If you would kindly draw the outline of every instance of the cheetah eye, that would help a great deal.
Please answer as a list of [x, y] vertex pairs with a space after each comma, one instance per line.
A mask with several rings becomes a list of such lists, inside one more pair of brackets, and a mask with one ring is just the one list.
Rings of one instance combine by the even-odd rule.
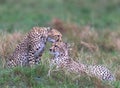
[[38, 50], [39, 50], [39, 48], [35, 49]]
[[39, 37], [42, 38], [44, 36]]
[[63, 54], [60, 55], [63, 56]]
[[57, 45], [54, 46], [57, 47]]

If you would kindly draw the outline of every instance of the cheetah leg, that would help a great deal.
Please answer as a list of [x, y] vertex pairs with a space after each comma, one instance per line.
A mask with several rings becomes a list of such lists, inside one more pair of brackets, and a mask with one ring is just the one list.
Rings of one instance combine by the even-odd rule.
[[51, 71], [53, 68], [53, 66], [51, 62], [50, 64], [49, 68], [50, 66], [47, 76], [50, 77]]
[[[50, 68], [48, 72], [47, 76], [50, 77], [51, 72], [58, 71], [59, 71], [59, 67], [57, 65], [56, 67], [54, 63], [51, 63], [50, 66]], [[54, 68], [55, 66], [55, 70]], [[53, 69], [54, 69], [54, 70], [53, 71]]]
[[39, 63], [41, 59], [42, 54], [44, 50], [45, 44], [41, 44], [40, 48], [34, 53], [35, 60], [35, 64], [39, 64]]
[[6, 64], [8, 68], [15, 67], [17, 66], [15, 62], [12, 60], [10, 62], [9, 60]]
[[30, 66], [32, 67], [33, 65], [38, 64], [39, 64], [39, 63], [41, 59], [42, 54], [44, 50], [45, 44], [38, 44], [38, 46], [34, 48], [31, 48], [30, 52], [29, 50], [29, 60], [28, 58], [29, 62], [28, 60]]
[[50, 74], [52, 69], [49, 69], [47, 76], [50, 77]]
[[58, 69], [52, 70], [51, 67], [48, 72], [47, 76], [50, 77], [51, 72], [56, 72], [60, 70]]
[[54, 60], [52, 60], [48, 63], [50, 63], [49, 66], [49, 70], [47, 76], [50, 77], [51, 72], [54, 67]]
[[40, 54], [42, 54], [44, 50], [45, 44], [41, 44], [40, 48], [38, 50], [36, 49], [37, 50], [34, 54], [34, 55], [36, 58], [40, 56]]
[[75, 76], [72, 80], [75, 80], [81, 77], [80, 73], [79, 75]]
[[30, 67], [33, 67], [35, 65], [35, 61], [34, 52], [33, 51], [29, 51], [28, 62]]
[[59, 69], [51, 70], [54, 68], [50, 68], [48, 72], [47, 76], [50, 77], [51, 72], [59, 71]]

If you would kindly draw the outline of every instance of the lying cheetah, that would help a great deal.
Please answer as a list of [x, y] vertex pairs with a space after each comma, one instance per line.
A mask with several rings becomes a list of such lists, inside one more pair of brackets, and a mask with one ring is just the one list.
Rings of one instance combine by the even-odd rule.
[[102, 65], [88, 65], [85, 72], [87, 73], [87, 75], [94, 77], [96, 77], [102, 80], [109, 81], [115, 81], [116, 80], [114, 76], [107, 67], [106, 67]]
[[19, 43], [12, 55], [7, 59], [7, 67], [25, 66], [32, 66], [39, 63], [43, 52], [45, 47], [46, 42], [48, 41], [53, 43], [54, 42], [58, 41], [62, 41], [62, 34], [58, 31], [49, 27], [33, 27], [31, 31], [24, 37], [23, 41], [20, 42], [22, 43]]
[[61, 42], [55, 42], [57, 43], [53, 43], [52, 47], [50, 49], [50, 53], [54, 55], [52, 59], [51, 60], [50, 65], [50, 69], [48, 73], [48, 76], [50, 76], [50, 72], [51, 72], [53, 66], [54, 68], [54, 65], [57, 69], [60, 68], [64, 69], [71, 73], [75, 73], [80, 74], [80, 75], [84, 73], [85, 69], [86, 66], [83, 64], [78, 63], [73, 60], [69, 55], [69, 51], [68, 53], [69, 49], [69, 46], [65, 43]]
[[[101, 65], [87, 65], [80, 63], [78, 63], [71, 59], [68, 52], [69, 49], [67, 44], [62, 42], [57, 42], [53, 43], [53, 45], [50, 49], [51, 54], [55, 55], [54, 56], [51, 62], [51, 65], [56, 65], [57, 68], [65, 68], [65, 69], [70, 71], [71, 72], [80, 73], [78, 74], [84, 73], [88, 74], [87, 75], [96, 77], [101, 80], [114, 81], [115, 79], [115, 78], [111, 72], [105, 67]], [[51, 69], [50, 68], [48, 75], [50, 75], [50, 73]]]

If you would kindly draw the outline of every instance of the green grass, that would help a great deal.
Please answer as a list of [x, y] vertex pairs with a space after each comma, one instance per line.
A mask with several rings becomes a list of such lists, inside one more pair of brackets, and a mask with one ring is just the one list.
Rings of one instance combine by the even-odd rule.
[[7, 31], [12, 31], [16, 29], [21, 30], [27, 30], [36, 25], [42, 26], [46, 26], [52, 19], [57, 18], [58, 18], [66, 22], [71, 22], [76, 23], [79, 25], [83, 25], [90, 24], [95, 27], [101, 29], [105, 28], [105, 27], [114, 29], [117, 25], [118, 27], [120, 22], [120, 16], [119, 18], [120, 12], [120, 7], [119, 5], [120, 1], [118, 0], [115, 1], [111, 0], [105, 0], [107, 1], [102, 0], [98, 1], [99, 0], [73, 0], [50, 0], [22, 0], [18, 1], [14, 0], [0, 0], [0, 29], [9, 30]]
[[[85, 76], [81, 77], [77, 77], [79, 78], [73, 80], [72, 77], [65, 74], [61, 71], [53, 72], [50, 77], [47, 77], [47, 74], [48, 68], [46, 68], [46, 66], [40, 64], [40, 65], [36, 67], [31, 69], [32, 68], [27, 68], [27, 67], [22, 68], [18, 67], [13, 69], [8, 69], [10, 70], [6, 69], [2, 70], [2, 72], [0, 72], [1, 79], [0, 80], [0, 87], [5, 88], [30, 88], [28, 87], [35, 88], [95, 88], [95, 86], [100, 87], [95, 84], [95, 80], [93, 78], [89, 79], [90, 78]], [[104, 87], [112, 88], [113, 85], [115, 88], [119, 88], [119, 84], [120, 82], [118, 81], [114, 82], [113, 84], [101, 83], [101, 86]]]

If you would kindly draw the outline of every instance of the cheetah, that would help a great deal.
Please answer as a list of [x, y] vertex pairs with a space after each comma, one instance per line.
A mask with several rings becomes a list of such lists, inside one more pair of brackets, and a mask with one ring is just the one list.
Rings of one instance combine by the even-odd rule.
[[57, 69], [61, 68], [68, 72], [73, 73], [80, 75], [86, 72], [84, 72], [85, 70], [85, 65], [81, 63], [82, 64], [78, 63], [71, 58], [69, 54], [69, 45], [67, 43], [61, 42], [56, 42], [54, 43], [53, 44], [51, 48], [50, 47], [50, 52], [53, 56], [53, 58], [51, 60], [50, 64], [50, 68], [48, 72], [48, 76], [50, 76], [51, 71], [53, 67], [57, 67], [55, 68]]
[[96, 77], [101, 80], [110, 81], [114, 81], [117, 79], [115, 77], [108, 68], [102, 65], [87, 65], [86, 71], [85, 71], [88, 75], [92, 77]]
[[[100, 65], [88, 65], [81, 63], [79, 63], [70, 58], [69, 52], [69, 48], [68, 44], [67, 44], [63, 42], [55, 42], [50, 49], [50, 53], [53, 54], [53, 57], [50, 64], [55, 65], [57, 69], [58, 68], [66, 68], [66, 70], [70, 70], [68, 71], [78, 73], [81, 75], [81, 73], [84, 73], [88, 75], [88, 76], [92, 76], [97, 78], [101, 80], [110, 81], [114, 81], [115, 79], [114, 75], [111, 73], [109, 69], [104, 66]], [[49, 76], [50, 74], [51, 68], [48, 73]]]
[[44, 51], [45, 46], [47, 41], [52, 42], [52, 43], [58, 41], [62, 41], [62, 34], [58, 31], [55, 29], [53, 29], [49, 27], [34, 27], [30, 30], [31, 31], [27, 33], [23, 40], [19, 43], [15, 49], [15, 50], [12, 55], [8, 58], [6, 63], [7, 67], [25, 66], [29, 66], [33, 67], [32, 66], [39, 63], [41, 59], [42, 54]]

